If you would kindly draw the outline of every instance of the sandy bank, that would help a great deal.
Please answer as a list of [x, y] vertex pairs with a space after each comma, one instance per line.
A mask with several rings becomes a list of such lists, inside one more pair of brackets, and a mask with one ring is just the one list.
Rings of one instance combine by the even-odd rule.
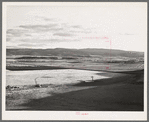
[[140, 70], [136, 73], [108, 73], [102, 74], [106, 76], [111, 76], [111, 78], [107, 79], [96, 80], [96, 81], [88, 83], [83, 82], [78, 84], [73, 84], [58, 86], [53, 86], [41, 88], [29, 88], [25, 90], [7, 91], [6, 102], [6, 109], [9, 110], [67, 110], [88, 111], [142, 111], [143, 109], [143, 82], [137, 82], [142, 76], [143, 78], [143, 74]]

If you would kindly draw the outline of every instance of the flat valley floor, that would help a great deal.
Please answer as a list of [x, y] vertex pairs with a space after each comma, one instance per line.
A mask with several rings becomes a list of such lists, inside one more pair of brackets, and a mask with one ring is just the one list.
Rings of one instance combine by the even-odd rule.
[[23, 110], [21, 111], [29, 110], [33, 110], [64, 111], [144, 111], [144, 52], [134, 52], [118, 50], [100, 49], [66, 49], [56, 48], [54, 49], [7, 49], [6, 70], [6, 110], [10, 111], [15, 110]]
[[42, 110], [59, 111], [143, 111], [144, 109], [144, 70], [135, 70], [137, 71], [110, 72], [106, 72], [101, 74], [101, 75], [110, 77], [111, 78], [95, 80], [91, 82], [82, 82], [74, 84], [56, 85], [49, 84], [45, 84], [38, 88], [39, 87], [35, 87], [32, 85], [26, 85], [18, 88], [12, 89], [7, 89], [6, 92], [6, 110], [10, 111], [15, 110], [24, 110], [22, 111], [29, 110], [38, 110], [38, 111]]

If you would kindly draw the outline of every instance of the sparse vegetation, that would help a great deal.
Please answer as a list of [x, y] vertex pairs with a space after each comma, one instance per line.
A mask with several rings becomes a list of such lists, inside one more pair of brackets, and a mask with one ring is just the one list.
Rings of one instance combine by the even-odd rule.
[[[39, 83], [37, 79], [39, 74], [36, 74], [36, 78], [31, 80], [33, 80], [33, 85], [28, 85], [21, 87], [10, 85], [6, 86], [6, 110], [18, 110], [22, 109], [39, 110], [68, 110], [68, 108], [71, 110], [113, 110], [120, 110], [143, 111], [143, 83], [144, 81], [143, 76], [144, 62], [143, 53], [139, 52], [128, 53], [127, 51], [113, 50], [111, 51], [111, 55], [107, 55], [109, 52], [109, 50], [101, 49], [82, 49], [78, 50], [64, 49], [59, 48], [57, 49], [49, 49], [43, 50], [35, 49], [36, 50], [29, 49], [7, 49], [6, 69], [11, 70], [16, 70], [20, 71], [25, 70], [42, 70], [65, 69], [78, 69], [102, 71], [108, 71], [101, 73], [101, 75], [111, 77], [107, 79], [98, 80], [92, 76], [88, 76], [91, 82], [87, 82], [83, 79], [79, 80], [79, 84], [59, 85], [56, 86], [50, 82], [49, 84], [45, 84]], [[41, 81], [44, 77], [44, 79], [51, 79], [53, 78], [47, 75], [45, 76], [41, 76]], [[139, 70], [134, 72], [130, 70]], [[130, 97], [127, 96], [129, 93]], [[65, 105], [67, 103], [68, 107]]]

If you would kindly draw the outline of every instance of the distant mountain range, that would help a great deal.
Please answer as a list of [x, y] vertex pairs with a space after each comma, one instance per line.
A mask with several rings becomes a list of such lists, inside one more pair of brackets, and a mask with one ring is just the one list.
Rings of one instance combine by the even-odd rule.
[[38, 56], [90, 56], [94, 55], [105, 56], [114, 56], [131, 57], [144, 57], [144, 52], [127, 51], [113, 49], [109, 50], [111, 49], [99, 49], [93, 48], [77, 49], [72, 49], [60, 48], [57, 48], [53, 49], [8, 49], [6, 50], [6, 54], [7, 56], [16, 55], [20, 55], [24, 56], [22, 55]]

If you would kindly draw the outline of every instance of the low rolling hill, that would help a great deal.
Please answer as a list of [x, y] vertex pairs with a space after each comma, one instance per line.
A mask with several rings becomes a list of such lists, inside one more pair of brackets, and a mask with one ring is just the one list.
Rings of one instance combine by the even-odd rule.
[[24, 56], [22, 55], [38, 56], [48, 56], [52, 55], [57, 56], [77, 56], [75, 57], [82, 56], [88, 56], [88, 57], [92, 55], [107, 56], [113, 56], [130, 57], [144, 57], [144, 53], [143, 52], [127, 51], [119, 50], [111, 49], [113, 50], [107, 49], [98, 49], [94, 48], [78, 49], [72, 49], [60, 48], [56, 48], [54, 49], [8, 49], [6, 50], [6, 54], [7, 56], [16, 55], [20, 55]]

